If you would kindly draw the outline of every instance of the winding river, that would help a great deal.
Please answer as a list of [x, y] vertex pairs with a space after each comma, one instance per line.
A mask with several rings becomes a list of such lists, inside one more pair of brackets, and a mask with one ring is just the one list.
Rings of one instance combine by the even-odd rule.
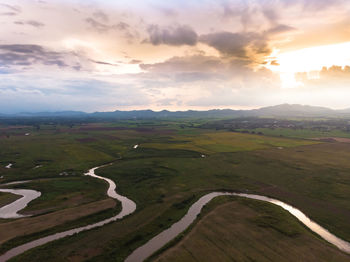
[[[146, 243], [138, 248], [128, 256], [124, 262], [141, 262], [143, 261], [164, 246], [189, 227], [200, 213], [203, 207], [214, 198], [220, 196], [236, 196], [263, 201], [271, 203], [281, 207], [286, 210], [294, 216], [307, 227], [324, 239], [346, 253], [350, 254], [350, 243], [343, 240], [337, 237], [310, 219], [298, 209], [283, 202], [272, 198], [253, 194], [222, 192], [213, 192], [203, 196], [192, 205], [184, 217], [170, 227], [154, 237]], [[85, 175], [104, 180], [110, 185], [107, 192], [109, 197], [119, 200], [122, 205], [122, 211], [117, 215], [93, 224], [69, 230], [44, 237], [27, 243], [14, 248], [8, 251], [4, 254], [0, 256], [0, 262], [3, 262], [28, 250], [42, 245], [52, 241], [60, 239], [80, 232], [99, 227], [122, 218], [127, 215], [132, 214], [136, 209], [136, 205], [132, 200], [120, 195], [116, 191], [116, 185], [112, 180], [95, 174], [95, 170], [104, 166], [91, 168]]]
[[215, 197], [222, 196], [236, 196], [268, 202], [279, 206], [286, 210], [294, 216], [312, 231], [316, 233], [324, 239], [336, 246], [341, 250], [349, 254], [350, 254], [350, 243], [343, 240], [337, 237], [316, 223], [311, 220], [303, 213], [299, 210], [281, 201], [267, 197], [258, 195], [239, 193], [218, 192], [214, 192], [203, 196], [191, 206], [187, 213], [182, 219], [175, 223], [169, 228], [157, 235], [142, 246], [138, 248], [126, 258], [125, 262], [142, 262], [172, 240], [189, 227], [200, 213], [202, 208]]
[[69, 230], [51, 235], [32, 241], [9, 250], [7, 252], [0, 256], [0, 262], [4, 262], [28, 250], [45, 244], [49, 242], [63, 238], [84, 231], [99, 227], [122, 218], [132, 213], [136, 210], [136, 204], [131, 200], [125, 197], [120, 195], [115, 191], [116, 185], [112, 180], [95, 174], [95, 170], [105, 166], [95, 167], [89, 170], [85, 175], [104, 180], [110, 185], [107, 191], [107, 195], [112, 198], [116, 199], [120, 201], [122, 205], [122, 209], [120, 213], [110, 218], [85, 226]]
[[11, 203], [0, 208], [0, 218], [6, 219], [13, 218], [18, 218], [28, 216], [17, 213], [21, 210], [25, 208], [28, 204], [28, 203], [37, 198], [41, 195], [41, 192], [33, 190], [23, 189], [0, 189], [0, 192], [16, 194], [17, 195], [21, 195], [22, 197]]

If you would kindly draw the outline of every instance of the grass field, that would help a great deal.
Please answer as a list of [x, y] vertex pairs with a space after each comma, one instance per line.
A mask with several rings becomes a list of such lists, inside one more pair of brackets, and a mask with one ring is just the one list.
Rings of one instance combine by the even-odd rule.
[[16, 195], [9, 193], [0, 192], [0, 207], [2, 207], [20, 198], [22, 196]]
[[[114, 164], [97, 170], [97, 174], [110, 178], [117, 183], [117, 191], [138, 203], [135, 213], [120, 221], [39, 247], [28, 252], [10, 261], [122, 261], [134, 249], [181, 218], [193, 202], [206, 193], [219, 190], [248, 191], [267, 195], [284, 201], [297, 207], [314, 220], [340, 237], [350, 241], [350, 182], [349, 145], [344, 143], [331, 143], [295, 138], [276, 137], [197, 128], [202, 120], [193, 125], [189, 122], [177, 121], [137, 121], [133, 120], [113, 123], [97, 123], [72, 126], [42, 126], [39, 131], [25, 127], [19, 130], [7, 129], [7, 135], [0, 136], [0, 171], [1, 183], [16, 180], [36, 179], [36, 181], [11, 187], [36, 189], [43, 193], [41, 197], [30, 203], [25, 212], [38, 214], [36, 217], [20, 220], [29, 228], [43, 217], [50, 215], [53, 220], [62, 212], [82, 209], [87, 205], [93, 205], [106, 199], [106, 184], [99, 180], [84, 176], [83, 173], [89, 168], [109, 162]], [[44, 227], [29, 232], [25, 235], [10, 239], [0, 247], [0, 252], [25, 241], [80, 224], [109, 215], [115, 210], [90, 209], [90, 215], [72, 217], [69, 221], [48, 220]], [[1, 221], [0, 226], [13, 226], [13, 222]], [[3, 168], [9, 163], [14, 163], [13, 169]], [[252, 209], [253, 215], [261, 211]], [[276, 235], [265, 233], [272, 239]], [[132, 147], [136, 144], [140, 145], [136, 150]], [[24, 132], [30, 132], [30, 136], [25, 136]]]
[[0, 237], [0, 245], [8, 240], [21, 236], [43, 231], [49, 228], [71, 221], [108, 209], [114, 208], [116, 205], [115, 201], [111, 199], [105, 199], [107, 200], [98, 201], [76, 207], [69, 208], [55, 212], [39, 216], [30, 217], [25, 219], [20, 219], [5, 223], [0, 224], [0, 230], [2, 233]]
[[157, 262], [188, 262], [201, 261], [205, 262], [216, 261], [259, 261], [263, 262], [274, 261], [279, 261], [283, 262], [290, 261], [322, 261], [326, 262], [333, 261], [349, 261], [348, 256], [322, 240], [316, 239], [314, 235], [307, 230], [285, 211], [268, 204], [250, 200], [236, 200], [220, 205], [205, 216], [201, 218], [197, 225], [177, 244], [165, 251], [157, 257], [150, 260]]
[[145, 143], [141, 146], [162, 149], [185, 149], [198, 151], [207, 154], [211, 154], [221, 152], [228, 152], [249, 151], [275, 147], [293, 147], [303, 145], [310, 145], [318, 142], [308, 140], [292, 139], [273, 137], [268, 138], [260, 135], [254, 135], [230, 132], [203, 132], [203, 133], [190, 136], [178, 136], [174, 139], [167, 141], [167, 143]]
[[275, 129], [267, 128], [256, 128], [249, 131], [251, 131], [257, 132], [255, 133], [261, 132], [265, 134], [265, 135], [276, 136], [281, 136], [295, 138], [316, 138], [329, 137], [333, 137], [350, 138], [350, 133], [339, 130], [324, 131], [320, 131], [308, 129], [301, 129], [279, 128], [273, 128]]

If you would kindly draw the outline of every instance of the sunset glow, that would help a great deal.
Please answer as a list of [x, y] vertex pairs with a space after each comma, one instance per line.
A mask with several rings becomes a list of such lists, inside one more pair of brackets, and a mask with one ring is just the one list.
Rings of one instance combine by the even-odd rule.
[[[350, 63], [350, 39], [348, 17], [350, 5], [347, 1], [280, 1], [237, 1], [186, 1], [168, 2], [154, 0], [144, 1], [44, 1], [2, 0], [0, 4], [1, 37], [0, 42], [0, 109], [5, 112], [52, 110], [80, 110], [87, 111], [142, 108], [178, 110], [182, 109], [223, 108], [254, 108], [273, 104], [301, 102], [308, 104], [332, 107], [347, 107], [343, 97], [349, 93], [350, 73], [347, 67]], [[330, 92], [334, 93], [332, 101], [327, 98]]]
[[339, 66], [343, 68], [350, 63], [350, 53], [347, 51], [350, 50], [350, 42], [340, 44], [314, 47], [283, 53], [277, 53], [275, 58], [278, 64], [274, 66], [268, 66], [268, 68], [280, 75], [283, 87], [297, 87], [304, 84], [297, 81], [295, 74], [299, 72], [306, 72], [309, 79], [320, 79], [319, 72], [325, 67], [329, 68], [335, 65]]

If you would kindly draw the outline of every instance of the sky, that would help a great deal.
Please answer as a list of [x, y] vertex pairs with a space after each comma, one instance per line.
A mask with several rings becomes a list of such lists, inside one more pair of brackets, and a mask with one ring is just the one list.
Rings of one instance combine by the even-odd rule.
[[346, 0], [178, 0], [174, 1], [144, 0], [0, 0], [0, 113], [76, 110], [88, 112], [101, 111], [150, 109], [157, 110], [200, 110], [228, 108], [237, 109], [248, 109], [285, 103], [314, 105], [335, 108], [350, 108], [350, 1]]

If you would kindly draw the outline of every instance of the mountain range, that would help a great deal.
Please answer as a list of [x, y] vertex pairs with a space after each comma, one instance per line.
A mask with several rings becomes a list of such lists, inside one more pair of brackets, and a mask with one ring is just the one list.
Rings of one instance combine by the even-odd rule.
[[15, 117], [47, 117], [78, 118], [83, 117], [83, 118], [126, 119], [164, 118], [169, 118], [173, 117], [178, 118], [225, 118], [248, 117], [350, 117], [350, 109], [336, 110], [324, 107], [320, 107], [295, 104], [283, 104], [274, 106], [265, 107], [258, 109], [246, 110], [216, 109], [204, 111], [197, 111], [193, 110], [183, 111], [172, 111], [164, 110], [160, 111], [144, 110], [120, 111], [119, 110], [108, 112], [100, 112], [88, 113], [80, 111], [70, 111], [48, 112], [27, 112], [12, 114], [0, 114], [0, 117], [4, 118]]

